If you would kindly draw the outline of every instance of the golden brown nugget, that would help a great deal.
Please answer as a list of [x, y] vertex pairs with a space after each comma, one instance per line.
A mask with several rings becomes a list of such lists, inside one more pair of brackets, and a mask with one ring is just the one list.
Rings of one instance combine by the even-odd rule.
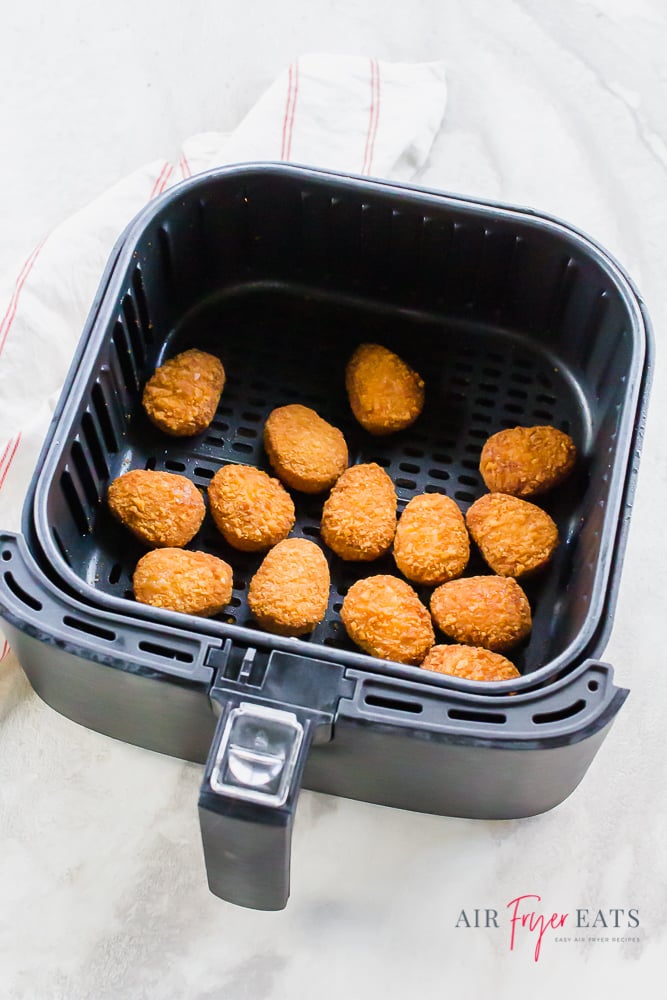
[[187, 544], [199, 530], [205, 514], [204, 500], [195, 485], [182, 475], [148, 470], [133, 470], [118, 477], [109, 485], [107, 498], [110, 511], [138, 538], [149, 547], [180, 547]]
[[561, 483], [572, 471], [576, 458], [576, 448], [572, 439], [569, 435], [551, 426], [536, 426], [532, 427], [517, 427], [501, 431], [488, 438], [482, 450], [480, 460], [480, 471], [488, 490], [522, 497], [528, 497], [544, 493]]
[[215, 414], [225, 382], [224, 367], [217, 357], [196, 349], [190, 349], [175, 356], [157, 369], [144, 388], [142, 403], [150, 420], [162, 431], [173, 436], [188, 436], [200, 433], [208, 427]]
[[437, 645], [432, 647], [421, 665], [424, 669], [477, 681], [502, 681], [516, 678], [521, 676], [514, 664], [502, 655], [480, 647], [452, 644], [454, 645]]
[[472, 646], [480, 646], [496, 652], [503, 652], [513, 647], [529, 634], [532, 626], [531, 610], [527, 597], [518, 583], [512, 578], [496, 576], [478, 576], [458, 579], [441, 585], [432, 594], [430, 605], [431, 613], [438, 628], [452, 640]]
[[557, 526], [549, 515], [534, 504], [516, 497], [500, 493], [491, 493], [480, 497], [467, 511], [466, 522], [471, 535], [488, 565], [497, 575], [518, 578], [537, 571], [549, 562], [558, 544], [559, 539]]
[[296, 490], [311, 494], [319, 493], [331, 487], [348, 466], [348, 449], [342, 432], [319, 416], [314, 409], [298, 404], [290, 404], [273, 410], [266, 421], [263, 438], [264, 445], [274, 470], [283, 483]]
[[351, 408], [357, 420], [366, 430], [375, 435], [386, 435], [406, 428], [414, 422], [422, 411], [424, 403], [424, 383], [419, 374], [393, 352], [378, 344], [365, 342], [355, 350], [346, 367], [346, 387]]
[[311, 632], [324, 617], [328, 603], [330, 584], [330, 576], [327, 561], [321, 549], [313, 542], [300, 538], [291, 538], [280, 542], [267, 554], [251, 581], [248, 592], [248, 606], [260, 626], [270, 632], [286, 636], [297, 636]]
[[433, 626], [429, 613], [412, 587], [404, 581], [391, 575], [376, 575], [358, 581], [352, 585], [344, 599], [340, 615], [348, 635], [363, 651], [379, 658], [418, 666], [435, 641]]
[[217, 527], [230, 545], [242, 551], [262, 551], [276, 544], [287, 536], [295, 523], [295, 510], [293, 501], [280, 482], [260, 470], [250, 466], [230, 464], [218, 470], [211, 481], [208, 491], [210, 509]]
[[469, 560], [470, 546], [468, 533], [463, 515], [454, 501], [446, 496], [435, 493], [416, 496], [409, 501], [399, 520], [393, 544], [393, 554], [398, 568], [410, 581], [425, 585], [438, 585], [461, 575]]
[[385, 553], [390, 549], [396, 530], [397, 499], [392, 481], [385, 471], [375, 463], [351, 466], [340, 477], [322, 508], [321, 532], [324, 542], [341, 558], [352, 561], [372, 561]]
[[218, 613], [230, 602], [232, 593], [232, 569], [225, 561], [206, 553], [175, 548], [165, 548], [149, 552], [138, 561], [133, 577], [133, 587], [136, 600], [149, 605], [204, 617], [209, 617]]

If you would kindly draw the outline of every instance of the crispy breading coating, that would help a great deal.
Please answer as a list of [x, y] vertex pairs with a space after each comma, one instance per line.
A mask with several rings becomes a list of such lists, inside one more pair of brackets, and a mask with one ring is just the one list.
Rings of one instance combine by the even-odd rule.
[[506, 657], [481, 647], [453, 644], [451, 645], [437, 645], [432, 647], [421, 665], [424, 669], [477, 681], [501, 681], [521, 677], [520, 672]]
[[534, 504], [516, 497], [500, 493], [490, 493], [479, 498], [467, 511], [466, 522], [471, 535], [491, 569], [498, 575], [518, 578], [537, 571], [549, 562], [559, 542], [557, 526], [549, 515]]
[[430, 604], [431, 613], [438, 628], [452, 640], [472, 646], [480, 646], [496, 652], [503, 652], [511, 648], [528, 635], [532, 626], [531, 610], [527, 597], [514, 578], [495, 576], [478, 576], [458, 579], [443, 584], [433, 592]]
[[110, 511], [145, 544], [151, 547], [179, 547], [187, 544], [197, 533], [205, 515], [205, 503], [197, 487], [184, 476], [165, 472], [146, 470], [133, 470], [118, 477], [109, 485], [107, 498]]
[[338, 479], [323, 507], [321, 525], [321, 532], [324, 542], [341, 558], [352, 561], [370, 561], [386, 553], [391, 546], [396, 529], [397, 498], [392, 481], [385, 471], [375, 463], [351, 466]]
[[376, 575], [359, 580], [351, 586], [344, 599], [340, 615], [349, 636], [364, 652], [379, 658], [407, 664], [419, 665], [435, 641], [433, 626], [429, 613], [411, 586], [401, 579], [388, 575]]
[[569, 435], [551, 426], [532, 426], [502, 430], [488, 438], [482, 450], [480, 460], [480, 471], [488, 490], [525, 498], [544, 493], [561, 483], [572, 472], [576, 459], [576, 448], [572, 439]]
[[469, 538], [463, 515], [455, 502], [447, 496], [434, 493], [414, 496], [406, 506], [399, 520], [393, 544], [393, 554], [398, 568], [410, 581], [425, 585], [438, 585], [461, 575], [468, 563], [470, 552]]
[[375, 435], [386, 435], [403, 429], [411, 425], [421, 413], [424, 403], [424, 383], [419, 374], [393, 352], [377, 343], [363, 343], [355, 350], [346, 367], [346, 387], [351, 408], [357, 420], [366, 430]]
[[225, 382], [225, 372], [222, 364], [217, 357], [197, 349], [189, 349], [170, 359], [157, 369], [144, 388], [142, 403], [150, 420], [164, 432], [173, 436], [188, 436], [200, 433], [208, 427], [215, 414]]
[[301, 538], [290, 538], [280, 542], [269, 551], [250, 582], [248, 593], [248, 606], [260, 626], [270, 632], [286, 636], [298, 636], [312, 631], [324, 617], [328, 603], [330, 584], [330, 576], [327, 561], [322, 551], [314, 542]]
[[150, 551], [139, 560], [133, 576], [133, 587], [136, 600], [149, 605], [204, 617], [209, 617], [218, 613], [229, 603], [232, 593], [232, 569], [225, 561], [207, 553], [176, 548], [165, 548]]
[[229, 464], [218, 470], [211, 481], [208, 491], [210, 508], [214, 521], [227, 542], [235, 548], [244, 551], [261, 551], [269, 548], [288, 536], [295, 522], [295, 510], [293, 501], [280, 482], [260, 470], [250, 466]]
[[342, 432], [319, 416], [314, 409], [299, 404], [290, 404], [273, 410], [266, 421], [263, 438], [265, 447], [272, 466], [281, 481], [296, 490], [311, 494], [320, 493], [333, 485], [348, 465], [348, 449]]

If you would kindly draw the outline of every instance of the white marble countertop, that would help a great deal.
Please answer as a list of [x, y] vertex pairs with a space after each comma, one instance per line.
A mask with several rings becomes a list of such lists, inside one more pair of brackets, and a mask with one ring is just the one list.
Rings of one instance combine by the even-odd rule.
[[[661, 356], [667, 320], [667, 10], [661, 0], [498, 0], [417, 0], [409, 8], [380, 0], [269, 4], [131, 2], [50, 4], [47, 0], [28, 0], [4, 12], [0, 43], [0, 268], [13, 266], [57, 223], [143, 161], [171, 155], [184, 137], [203, 130], [230, 130], [280, 69], [305, 51], [351, 52], [404, 61], [446, 60], [450, 96], [443, 126], [420, 179], [425, 185], [538, 208], [567, 219], [605, 245], [635, 277], [654, 323], [658, 355], [641, 474], [613, 632], [605, 656], [632, 694], [579, 789], [555, 811], [530, 819], [501, 822], [466, 821], [409, 813], [307, 792], [301, 794], [293, 844], [292, 898], [286, 910], [275, 914], [241, 910], [212, 897], [206, 888], [196, 806], [202, 768], [138, 749], [81, 729], [40, 702], [12, 656], [0, 666], [0, 724], [19, 753], [0, 763], [0, 997], [15, 1000], [176, 1000], [281, 1000], [288, 997], [479, 998], [657, 995], [650, 984], [662, 977], [667, 939], [667, 788], [665, 725], [667, 677], [660, 653], [667, 586], [663, 496], [667, 467], [662, 436], [667, 403]], [[588, 931], [584, 941], [557, 942], [547, 933], [538, 964], [526, 942], [510, 953], [508, 930], [455, 927], [462, 909], [497, 908], [523, 893], [538, 893], [547, 912], [638, 910], [639, 927]]]

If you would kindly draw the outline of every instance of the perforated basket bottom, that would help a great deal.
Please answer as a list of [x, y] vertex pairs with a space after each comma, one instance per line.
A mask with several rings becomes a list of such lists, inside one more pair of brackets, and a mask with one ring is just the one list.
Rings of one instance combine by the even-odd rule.
[[[162, 343], [159, 355], [148, 360], [144, 380], [163, 359], [193, 345], [219, 355], [228, 378], [215, 419], [206, 433], [192, 439], [170, 439], [156, 430], [142, 412], [138, 393], [126, 440], [117, 455], [106, 455], [112, 478], [133, 467], [182, 472], [204, 490], [219, 467], [229, 462], [250, 464], [271, 471], [262, 444], [263, 424], [272, 408], [296, 401], [311, 406], [345, 433], [352, 463], [375, 461], [386, 469], [396, 487], [400, 511], [411, 497], [422, 492], [440, 492], [455, 499], [463, 511], [486, 490], [478, 471], [480, 448], [492, 432], [519, 424], [551, 424], [569, 432], [580, 442], [588, 425], [581, 392], [559, 362], [530, 340], [476, 324], [449, 324], [435, 317], [384, 310], [360, 301], [342, 302], [296, 288], [251, 286], [234, 289], [194, 311]], [[426, 384], [425, 411], [411, 428], [386, 438], [375, 438], [363, 431], [351, 415], [344, 387], [344, 366], [358, 342], [379, 341], [399, 353], [422, 374]], [[572, 543], [585, 489], [583, 462], [576, 476], [542, 503], [557, 521], [563, 542], [552, 565], [540, 578], [525, 585], [535, 615], [532, 637], [512, 655], [522, 673], [544, 666], [559, 651], [554, 638], [560, 626], [557, 596], [571, 573]], [[131, 576], [143, 550], [100, 504], [90, 533], [86, 531], [64, 554], [75, 572], [94, 588], [120, 598], [132, 599]], [[357, 578], [377, 573], [398, 573], [391, 556], [366, 564], [345, 563], [323, 546], [330, 565], [332, 584], [327, 616], [306, 641], [352, 650], [338, 613], [347, 589]], [[234, 568], [234, 596], [219, 620], [254, 627], [246, 602], [246, 588], [262, 557], [238, 552], [226, 545], [208, 513], [201, 530], [190, 546], [224, 557]], [[313, 497], [293, 492], [297, 516], [294, 534], [318, 541], [323, 496]], [[477, 553], [473, 555], [466, 575], [490, 572]], [[427, 603], [430, 589], [419, 591]]]

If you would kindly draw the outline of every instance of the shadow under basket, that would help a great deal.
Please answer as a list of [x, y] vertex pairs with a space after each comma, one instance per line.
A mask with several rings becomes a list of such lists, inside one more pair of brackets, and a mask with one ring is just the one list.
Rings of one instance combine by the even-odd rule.
[[[507, 818], [538, 813], [561, 802], [580, 782], [628, 692], [614, 686], [611, 667], [599, 662], [612, 622], [640, 451], [652, 363], [649, 323], [637, 294], [619, 266], [591, 240], [560, 222], [535, 213], [369, 180], [273, 163], [223, 168], [182, 183], [150, 204], [127, 229], [109, 261], [24, 505], [22, 535], [0, 535], [0, 608], [8, 635], [36, 691], [58, 711], [104, 734], [206, 764], [199, 805], [209, 884], [223, 899], [265, 909], [284, 907], [288, 895], [291, 828], [299, 786], [398, 807], [457, 816]], [[110, 480], [132, 468], [182, 473], [204, 490], [217, 470], [229, 462], [270, 469], [262, 444], [263, 424], [272, 408], [296, 401], [312, 407], [346, 434], [352, 463], [378, 462], [394, 481], [400, 509], [416, 494], [439, 491], [466, 508], [486, 490], [479, 474], [479, 455], [487, 436], [505, 427], [551, 424], [573, 435], [579, 454], [574, 475], [539, 502], [556, 521], [562, 541], [549, 568], [525, 585], [534, 616], [531, 637], [512, 654], [520, 679], [483, 685], [361, 655], [348, 639], [338, 614], [348, 587], [363, 575], [397, 572], [390, 555], [371, 564], [345, 563], [325, 548], [332, 584], [326, 617], [308, 638], [284, 639], [258, 629], [246, 604], [247, 587], [262, 557], [229, 549], [208, 516], [190, 547], [220, 555], [234, 567], [233, 598], [220, 616], [205, 620], [139, 605], [132, 599], [132, 572], [144, 549], [110, 516], [104, 500]], [[370, 436], [353, 419], [345, 393], [344, 366], [357, 344], [379, 341], [405, 358], [425, 379], [427, 404], [414, 426], [384, 439]], [[228, 381], [208, 431], [191, 438], [168, 438], [149, 423], [140, 405], [142, 388], [158, 364], [190, 346], [208, 350], [222, 359]], [[318, 542], [323, 498], [294, 493], [297, 518], [293, 534]], [[489, 572], [476, 554], [466, 574]]]

